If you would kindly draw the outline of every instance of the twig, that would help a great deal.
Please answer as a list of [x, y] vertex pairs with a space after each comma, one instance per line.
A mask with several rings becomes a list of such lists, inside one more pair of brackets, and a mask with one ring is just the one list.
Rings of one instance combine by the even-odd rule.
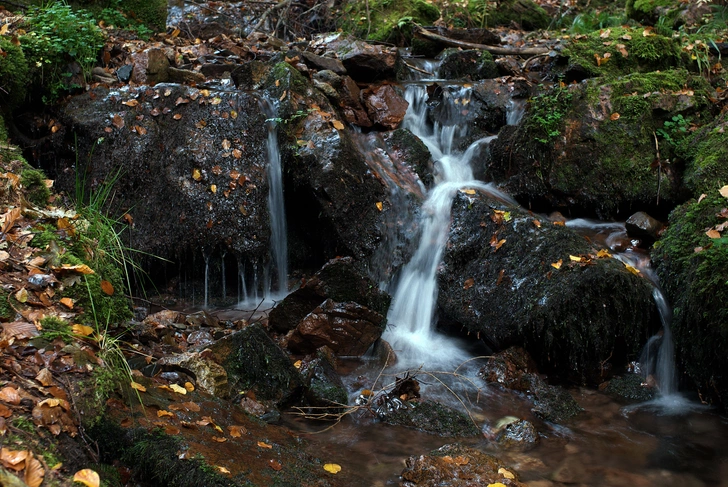
[[656, 149], [656, 159], [658, 167], [658, 177], [656, 205], [659, 206], [660, 197], [661, 183], [661, 172], [662, 164], [660, 159], [659, 144], [656, 135], [655, 131], [653, 131], [653, 136], [655, 141]]
[[434, 73], [429, 72], [421, 68], [419, 68], [410, 64], [403, 60], [401, 61], [409, 68], [416, 71], [432, 76], [434, 76]]
[[526, 55], [547, 54], [550, 49], [537, 47], [529, 48], [513, 48], [493, 46], [481, 44], [472, 43], [453, 39], [430, 32], [426, 30], [418, 24], [414, 24], [415, 35], [434, 41], [443, 43], [450, 46], [484, 50], [494, 54], [505, 55]]
[[282, 0], [282, 1], [270, 7], [264, 11], [261, 17], [257, 23], [253, 26], [251, 32], [259, 31], [262, 26], [270, 13], [274, 11], [282, 8], [292, 2], [292, 0]]

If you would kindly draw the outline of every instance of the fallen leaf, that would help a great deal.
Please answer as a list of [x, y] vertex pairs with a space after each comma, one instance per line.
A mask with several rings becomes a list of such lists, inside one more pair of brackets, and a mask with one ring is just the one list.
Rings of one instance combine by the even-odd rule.
[[173, 115], [173, 119], [176, 120], [180, 120], [182, 117], [183, 116], [179, 113], [175, 113], [177, 114]]
[[533, 220], [532, 223], [538, 228], [542, 227], [541, 226], [541, 222], [538, 220]]
[[213, 184], [210, 187], [210, 191], [214, 194], [216, 194], [217, 190], [217, 185]]
[[134, 381], [131, 381], [130, 384], [132, 388], [138, 391], [142, 392], [146, 392], [147, 388], [142, 385]]
[[74, 474], [73, 481], [81, 483], [89, 487], [99, 487], [100, 483], [100, 478], [97, 472], [93, 470], [89, 469], [84, 469], [79, 471]]
[[475, 195], [477, 190], [468, 188], [466, 189], [460, 189], [459, 191], [462, 193], [469, 195]]
[[90, 267], [84, 264], [74, 265], [64, 264], [60, 267], [52, 267], [52, 271], [63, 273], [70, 272], [87, 275], [96, 273]]
[[118, 129], [119, 129], [123, 128], [125, 124], [124, 119], [120, 116], [121, 115], [115, 114], [112, 119], [112, 125], [113, 125]]
[[139, 101], [135, 99], [130, 99], [132, 100], [124, 101], [123, 100], [122, 104], [130, 107], [134, 107], [139, 105]]
[[704, 233], [711, 239], [716, 239], [721, 238], [721, 236], [720, 232], [714, 229], [711, 229]]
[[506, 485], [500, 482], [495, 482], [497, 483], [492, 483], [487, 485], [487, 487], [507, 487]]
[[173, 391], [180, 394], [185, 395], [187, 394], [187, 389], [184, 387], [180, 386], [177, 384], [171, 384], [170, 383], [169, 388]]
[[619, 119], [620, 118], [620, 114], [616, 112], [614, 113], [612, 113], [610, 117], [610, 120], [615, 121]]
[[280, 471], [283, 468], [281, 463], [273, 459], [270, 459], [268, 462], [269, 467], [276, 471]]
[[18, 302], [22, 303], [26, 303], [28, 300], [28, 296], [29, 298], [28, 292], [25, 288], [21, 288], [20, 290], [15, 293], [15, 298]]
[[261, 441], [258, 441], [257, 444], [259, 447], [268, 449], [272, 449], [272, 445], [266, 443]]
[[25, 462], [24, 481], [28, 487], [39, 487], [43, 482], [45, 471], [40, 461], [32, 456], [31, 452]]
[[474, 284], [474, 278], [468, 278], [464, 283], [463, 289], [465, 289], [466, 290], [471, 288]]
[[515, 479], [515, 475], [509, 471], [504, 468], [500, 467], [498, 471], [499, 474], [503, 475], [504, 478], [509, 479]]
[[549, 264], [553, 267], [558, 270], [562, 265], [563, 264], [563, 260], [561, 259], [560, 258], [557, 262]]
[[624, 264], [627, 270], [635, 275], [640, 275], [640, 271], [633, 266], [625, 263], [626, 264]]
[[211, 105], [218, 105], [221, 103], [222, 99], [219, 97], [214, 97], [211, 101]]
[[648, 27], [644, 29], [642, 33], [643, 37], [655, 36], [654, 27]]
[[582, 262], [582, 257], [571, 255], [569, 255], [570, 260], [574, 262]]
[[21, 470], [25, 467], [24, 463], [30, 451], [25, 450], [11, 450], [3, 446], [0, 450], [0, 461], [4, 467], [17, 471]]
[[728, 185], [724, 185], [726, 186], [721, 187], [719, 191], [719, 192], [723, 197], [728, 198]]
[[331, 122], [334, 128], [338, 130], [342, 130], [344, 129], [344, 125], [341, 121], [337, 120], [336, 120], [331, 121]]
[[498, 250], [505, 244], [506, 240], [507, 239], [502, 239], [498, 240], [497, 236], [495, 234], [491, 237], [490, 244], [492, 248], [493, 246], [494, 252]]
[[185, 388], [187, 392], [193, 392], [195, 389], [195, 387], [191, 382], [187, 381], [186, 383], [185, 381], [184, 388]]
[[180, 433], [180, 429], [176, 426], [168, 424], [164, 426], [164, 430], [167, 435], [177, 435]]
[[[8, 407], [1, 403], [0, 404], [0, 418], [9, 418], [12, 414], [12, 410]], [[4, 426], [4, 419], [3, 419], [2, 423]], [[4, 435], [4, 433], [1, 434]]]
[[239, 149], [236, 148], [232, 150], [232, 154], [235, 159], [241, 159], [242, 155], [242, 151]]
[[337, 464], [333, 463], [328, 463], [323, 466], [323, 469], [330, 473], [335, 474], [341, 471], [341, 466]]
[[243, 433], [244, 435], [247, 431], [243, 426], [231, 425], [228, 428], [229, 434], [231, 437], [238, 438], [242, 436]]
[[597, 258], [611, 258], [612, 256], [610, 252], [605, 249], [600, 249], [597, 253]]
[[8, 386], [1, 388], [0, 391], [0, 400], [1, 400], [9, 404], [16, 405], [20, 404], [21, 398], [16, 389]]
[[196, 168], [192, 170], [192, 177], [195, 181], [199, 181], [202, 179], [202, 175], [200, 170]]
[[383, 212], [383, 202], [379, 202], [381, 201], [375, 203], [376, 208], [381, 212], [382, 210]]
[[561, 221], [554, 221], [553, 224], [557, 226], [565, 226], [565, 222]]
[[222, 473], [226, 474], [230, 474], [231, 473], [227, 468], [220, 466], [215, 467]]
[[284, 90], [282, 94], [279, 99], [279, 101], [283, 101], [286, 97], [287, 93], [288, 92]]
[[469, 463], [469, 459], [462, 455], [460, 455], [454, 458], [453, 459], [453, 463], [454, 463], [459, 466], [467, 465]]
[[164, 417], [174, 417], [174, 413], [164, 410], [158, 410], [157, 413], [157, 415], [159, 418]]
[[103, 292], [111, 297], [114, 293], [114, 288], [112, 284], [108, 281], [104, 280], [102, 280], [100, 285]]
[[212, 436], [211, 439], [216, 442], [221, 443], [223, 443], [227, 441], [227, 438], [222, 437]]
[[52, 385], [54, 382], [52, 374], [48, 368], [43, 368], [38, 373], [35, 378], [42, 386], [46, 387]]

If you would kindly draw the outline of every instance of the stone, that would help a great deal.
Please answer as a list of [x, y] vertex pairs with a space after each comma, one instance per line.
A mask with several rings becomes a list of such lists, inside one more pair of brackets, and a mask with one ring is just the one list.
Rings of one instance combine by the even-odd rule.
[[394, 77], [398, 52], [396, 48], [369, 44], [363, 41], [350, 37], [340, 35], [328, 41], [326, 48], [335, 52], [350, 76], [358, 81], [367, 82], [388, 79]]
[[386, 315], [391, 299], [388, 294], [380, 290], [375, 282], [357, 268], [354, 260], [350, 257], [331, 259], [312, 277], [303, 283], [300, 288], [290, 294], [269, 313], [269, 326], [278, 332], [285, 333], [293, 329], [311, 312], [328, 299], [341, 303], [345, 302], [356, 303], [382, 316]]
[[610, 395], [633, 401], [644, 402], [654, 399], [655, 395], [655, 388], [645, 386], [643, 378], [637, 374], [630, 373], [610, 379], [605, 388], [604, 392]]
[[177, 367], [189, 372], [196, 380], [196, 387], [214, 396], [224, 398], [229, 397], [230, 393], [227, 374], [224, 368], [214, 361], [207, 358], [196, 352], [187, 352], [180, 354], [168, 355], [160, 359], [157, 363], [161, 366], [172, 366]]
[[498, 76], [498, 70], [491, 54], [486, 51], [472, 50], [464, 50], [448, 49], [441, 55], [442, 63], [439, 72], [439, 76], [446, 79], [457, 79], [475, 81], [483, 79], [494, 78]]
[[646, 213], [642, 211], [635, 213], [628, 218], [625, 225], [629, 237], [643, 240], [645, 244], [649, 245], [658, 239], [665, 227], [662, 223], [657, 220]]
[[322, 346], [327, 346], [339, 356], [362, 356], [382, 333], [386, 324], [384, 316], [356, 303], [351, 302], [339, 303], [327, 298], [320, 306], [316, 308], [299, 323], [288, 341], [288, 348], [295, 353], [309, 353]]
[[508, 450], [524, 452], [533, 449], [538, 445], [540, 438], [538, 432], [533, 424], [526, 420], [521, 419], [507, 424], [497, 435], [495, 441], [500, 447]]
[[386, 129], [392, 130], [398, 127], [403, 120], [409, 104], [403, 97], [399, 95], [391, 85], [377, 85], [369, 88], [363, 91], [361, 95], [364, 101], [370, 119], [376, 124], [378, 124]]
[[154, 48], [131, 54], [133, 66], [132, 81], [137, 84], [143, 84], [154, 85], [158, 83], [164, 82], [169, 79], [168, 69], [170, 65], [168, 58], [162, 49]]
[[322, 407], [329, 408], [326, 412], [334, 415], [343, 411], [342, 405], [348, 404], [348, 396], [342, 380], [327, 357], [325, 352], [317, 352], [314, 356], [303, 360], [299, 370], [303, 378], [304, 383], [307, 388], [305, 395], [307, 402], [312, 406], [320, 408]]
[[335, 58], [319, 56], [309, 51], [306, 51], [301, 54], [307, 63], [307, 64], [319, 71], [326, 70], [333, 72], [340, 75], [346, 74], [346, 69], [341, 61], [341, 60]]
[[526, 484], [520, 482], [517, 473], [496, 457], [485, 453], [477, 449], [456, 444], [448, 444], [432, 452], [428, 455], [412, 456], [407, 459], [402, 474], [401, 487], [439, 487], [445, 485], [452, 487], [464, 487], [496, 485], [500, 484], [509, 487], [525, 487]]
[[355, 81], [350, 76], [345, 76], [341, 78], [341, 85], [338, 90], [340, 98], [339, 105], [345, 120], [349, 123], [363, 127], [371, 127], [372, 123], [366, 110], [361, 102], [361, 92]]
[[298, 371], [293, 365], [287, 354], [268, 336], [260, 324], [254, 324], [219, 340], [201, 352], [201, 356], [212, 359], [223, 367], [227, 373], [230, 390], [235, 392], [244, 391], [252, 391], [258, 401], [271, 401], [277, 405], [286, 405], [300, 397], [303, 390], [303, 382]]
[[203, 73], [190, 70], [186, 69], [180, 69], [172, 67], [169, 67], [167, 71], [168, 75], [169, 82], [191, 84], [198, 83], [202, 83], [207, 79]]
[[218, 318], [204, 310], [201, 310], [185, 316], [184, 321], [186, 323], [190, 326], [198, 327], [202, 326], [213, 327], [218, 327], [220, 323]]
[[436, 402], [427, 400], [422, 402], [416, 401], [402, 401], [401, 406], [379, 414], [381, 420], [387, 424], [396, 425], [419, 430], [431, 434], [447, 437], [468, 437], [480, 435], [479, 429], [468, 416], [452, 408]]
[[118, 68], [116, 71], [116, 74], [119, 80], [120, 81], [125, 83], [129, 81], [131, 78], [133, 70], [133, 65], [128, 64]]

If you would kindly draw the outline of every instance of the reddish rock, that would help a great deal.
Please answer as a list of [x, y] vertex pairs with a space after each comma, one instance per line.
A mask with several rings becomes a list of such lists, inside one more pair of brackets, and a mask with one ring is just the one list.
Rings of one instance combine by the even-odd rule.
[[397, 93], [391, 85], [379, 85], [367, 89], [362, 94], [369, 117], [373, 122], [380, 125], [389, 130], [397, 128], [402, 121], [409, 105], [407, 101]]
[[363, 127], [371, 127], [372, 123], [365, 109], [361, 103], [360, 91], [355, 81], [350, 76], [343, 76], [341, 79], [341, 85], [339, 89], [340, 101], [340, 105], [344, 118], [349, 123]]
[[336, 355], [345, 356], [362, 356], [383, 331], [385, 321], [384, 316], [361, 305], [351, 302], [339, 303], [328, 299], [304, 318], [294, 331], [288, 342], [288, 348], [295, 353], [310, 353], [322, 346], [328, 346]]

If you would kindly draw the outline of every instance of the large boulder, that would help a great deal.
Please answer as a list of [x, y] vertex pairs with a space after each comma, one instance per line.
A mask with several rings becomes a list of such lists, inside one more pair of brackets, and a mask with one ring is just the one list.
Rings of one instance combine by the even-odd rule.
[[[489, 146], [489, 159], [482, 161], [485, 177], [497, 183], [524, 205], [535, 209], [558, 208], [606, 219], [621, 215], [624, 219], [636, 210], [655, 205], [662, 209], [684, 198], [677, 169], [667, 162], [678, 156], [678, 148], [668, 140], [670, 133], [663, 133], [664, 123], [674, 118], [685, 120], [707, 107], [710, 88], [702, 77], [691, 76], [684, 70], [629, 75], [606, 82], [600, 78], [561, 88], [557, 87], [531, 99], [523, 123], [518, 127], [506, 126]], [[659, 154], [656, 149], [656, 133], [662, 140], [658, 139]]]
[[223, 246], [252, 261], [268, 262], [269, 236], [267, 161], [265, 115], [256, 96], [241, 92], [204, 90], [173, 84], [160, 84], [155, 87], [141, 86], [112, 90], [100, 87], [73, 98], [60, 108], [60, 120], [64, 123], [67, 147], [77, 147], [74, 152], [66, 152], [60, 147], [56, 155], [57, 187], [69, 194], [91, 190], [99, 194], [105, 190], [109, 196], [106, 209], [113, 215], [125, 215], [128, 235], [123, 239], [141, 252], [164, 256], [176, 256], [187, 250]]
[[599, 382], [605, 362], [621, 362], [638, 355], [643, 337], [656, 316], [651, 283], [617, 260], [597, 251], [588, 241], [569, 228], [540, 220], [524, 210], [508, 206], [477, 191], [458, 192], [453, 202], [451, 230], [438, 275], [440, 290], [438, 302], [444, 318], [460, 324], [497, 350], [516, 344], [524, 345], [541, 368], [580, 381]]

